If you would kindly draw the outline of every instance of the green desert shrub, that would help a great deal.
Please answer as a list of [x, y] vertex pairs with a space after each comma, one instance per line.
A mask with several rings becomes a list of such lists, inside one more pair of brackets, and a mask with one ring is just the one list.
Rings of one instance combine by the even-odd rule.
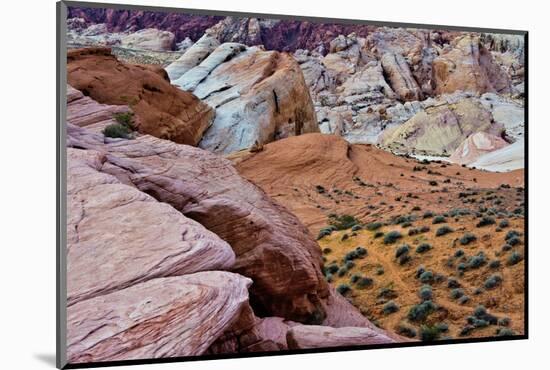
[[517, 231], [515, 230], [511, 230], [509, 231], [508, 231], [505, 237], [506, 242], [507, 241], [515, 237], [519, 237], [520, 235], [521, 234]]
[[128, 127], [124, 125], [117, 123], [115, 124], [111, 124], [105, 127], [103, 131], [102, 132], [106, 137], [117, 138], [122, 138], [127, 139], [131, 138], [132, 130]]
[[356, 283], [361, 277], [361, 275], [357, 274], [353, 274], [350, 279], [351, 284], [352, 283]]
[[459, 288], [461, 286], [458, 280], [454, 278], [450, 277], [447, 281], [447, 287], [452, 289], [457, 288]]
[[121, 125], [126, 126], [128, 129], [133, 130], [135, 129], [133, 125], [133, 113], [131, 112], [125, 112], [121, 113], [115, 113], [113, 116], [116, 122]]
[[450, 295], [451, 298], [456, 300], [457, 299], [458, 299], [464, 295], [464, 291], [463, 290], [459, 288], [456, 288], [451, 290]]
[[377, 231], [374, 235], [373, 237], [376, 239], [381, 237], [384, 236], [384, 233], [380, 231]]
[[517, 334], [511, 329], [509, 328], [497, 328], [496, 333], [496, 335], [500, 337], [507, 336], [513, 336]]
[[361, 246], [358, 246], [355, 251], [358, 256], [361, 257], [366, 256], [368, 253], [367, 249]]
[[420, 329], [420, 337], [422, 341], [433, 341], [438, 339], [440, 335], [440, 331], [438, 327], [434, 325], [433, 326], [429, 325], [422, 325]]
[[420, 322], [425, 320], [428, 316], [436, 310], [436, 305], [431, 301], [429, 300], [413, 306], [408, 312], [407, 317], [410, 321], [416, 322]]
[[402, 234], [398, 231], [394, 231], [396, 230], [386, 233], [384, 237], [384, 244], [392, 244], [394, 243], [401, 238], [402, 238]]
[[489, 267], [492, 269], [496, 269], [500, 267], [501, 265], [501, 264], [500, 260], [493, 260], [489, 263]]
[[332, 282], [333, 280], [333, 275], [331, 273], [327, 273], [325, 276], [326, 281], [328, 282]]
[[435, 216], [432, 221], [432, 224], [438, 224], [446, 222], [446, 218], [444, 216], [440, 215], [436, 216]]
[[460, 243], [463, 245], [467, 245], [476, 240], [477, 238], [474, 234], [470, 233], [465, 233], [460, 239]]
[[339, 268], [338, 272], [338, 276], [341, 277], [345, 276], [348, 272], [348, 268], [344, 266], [340, 268]]
[[483, 216], [480, 221], [476, 224], [476, 227], [482, 227], [492, 225], [496, 223], [494, 218], [489, 216]]
[[500, 221], [498, 226], [502, 229], [503, 228], [509, 227], [509, 221], [505, 219]]
[[492, 289], [498, 286], [502, 283], [502, 278], [501, 276], [497, 274], [493, 274], [486, 279], [484, 283], [484, 287], [487, 289]]
[[332, 234], [332, 232], [336, 230], [337, 229], [333, 226], [329, 226], [324, 228], [323, 228], [320, 230], [317, 238], [318, 240], [323, 238]]
[[458, 258], [463, 256], [464, 255], [464, 251], [461, 249], [459, 249], [455, 251], [454, 256], [454, 257]]
[[326, 189], [321, 185], [316, 185], [316, 187], [315, 188], [317, 193], [322, 194], [326, 193]]
[[416, 253], [423, 253], [433, 248], [432, 247], [429, 243], [421, 243], [416, 249]]
[[327, 247], [323, 249], [323, 254], [328, 254], [332, 252], [332, 249], [328, 247]]
[[453, 229], [446, 225], [437, 229], [436, 234], [435, 234], [437, 237], [445, 235], [453, 232]]
[[410, 326], [404, 324], [400, 324], [397, 328], [397, 333], [401, 335], [409, 338], [413, 338], [417, 336], [417, 332], [416, 329]]
[[467, 268], [471, 269], [475, 269], [480, 267], [486, 264], [487, 260], [483, 252], [481, 252], [476, 255], [469, 258], [467, 264]]
[[430, 300], [432, 299], [433, 295], [432, 287], [429, 285], [423, 285], [420, 289], [418, 293], [419, 296], [423, 301]]
[[366, 277], [361, 277], [357, 282], [356, 286], [357, 285], [360, 288], [364, 288], [372, 286], [374, 282], [372, 278]]
[[425, 213], [424, 211], [423, 217], [424, 219], [431, 218], [435, 215], [434, 214], [432, 211], [426, 211]]
[[432, 281], [433, 279], [433, 273], [430, 271], [424, 271], [424, 272], [420, 274], [419, 279], [422, 283], [427, 283]]
[[354, 225], [351, 229], [352, 232], [356, 232], [362, 229], [362, 226], [360, 225]]
[[338, 230], [343, 230], [348, 229], [356, 225], [357, 224], [359, 224], [359, 220], [357, 220], [354, 216], [350, 215], [332, 215], [332, 217], [329, 217], [329, 223], [333, 226]]
[[396, 312], [399, 310], [399, 306], [393, 301], [389, 301], [383, 306], [382, 311], [385, 315], [388, 315]]
[[348, 260], [347, 262], [346, 260], [345, 266], [348, 270], [352, 269], [355, 265], [356, 264], [352, 261]]
[[326, 269], [328, 272], [333, 274], [337, 272], [338, 272], [339, 268], [338, 265], [334, 264], [330, 264]]
[[458, 303], [462, 305], [467, 303], [471, 299], [466, 295], [461, 296], [458, 300]]
[[350, 291], [351, 289], [351, 287], [347, 284], [340, 284], [337, 288], [338, 293], [342, 294], [343, 295]]
[[395, 256], [395, 258], [398, 258], [405, 254], [409, 253], [410, 248], [409, 245], [405, 244], [400, 246], [396, 249]]
[[515, 251], [507, 258], [507, 265], [514, 265], [518, 263], [523, 260], [523, 257], [519, 252]]
[[411, 258], [409, 254], [402, 254], [398, 259], [399, 266], [400, 265], [404, 265], [410, 261], [411, 261]]
[[366, 225], [366, 229], [370, 231], [373, 231], [378, 229], [383, 226], [381, 222], [371, 222]]
[[509, 244], [506, 244], [502, 246], [501, 251], [505, 252], [511, 250], [512, 248], [513, 247]]

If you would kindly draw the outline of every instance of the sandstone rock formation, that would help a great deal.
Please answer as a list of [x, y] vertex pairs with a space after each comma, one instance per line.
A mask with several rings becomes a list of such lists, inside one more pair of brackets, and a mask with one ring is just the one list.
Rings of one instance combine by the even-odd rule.
[[84, 127], [95, 132], [100, 132], [108, 125], [116, 123], [114, 118], [116, 114], [130, 113], [131, 109], [127, 106], [121, 105], [114, 105], [100, 104], [89, 97], [83, 95], [80, 91], [75, 89], [71, 86], [67, 84], [67, 121], [77, 126]]
[[221, 44], [216, 39], [208, 35], [203, 35], [198, 41], [188, 48], [180, 58], [169, 65], [165, 69], [171, 81], [172, 81], [180, 77], [192, 68], [196, 66]]
[[492, 122], [491, 114], [483, 108], [481, 104], [475, 99], [464, 98], [453, 104], [447, 104], [437, 105], [416, 114], [402, 125], [386, 130], [379, 139], [379, 143], [383, 147], [398, 153], [411, 153], [441, 156], [447, 156], [453, 153], [466, 138], [475, 132], [484, 131], [499, 136], [503, 129], [501, 125]]
[[287, 340], [289, 349], [329, 348], [331, 347], [382, 344], [392, 343], [393, 341], [388, 337], [368, 328], [350, 327], [334, 328], [323, 326], [302, 325], [291, 328], [287, 333]]
[[506, 172], [524, 168], [525, 164], [525, 146], [524, 139], [519, 139], [519, 140], [510, 145], [478, 157], [476, 161], [470, 163], [470, 166], [491, 171]]
[[479, 37], [475, 36], [468, 35], [456, 38], [453, 42], [452, 47], [444, 48], [442, 52], [433, 62], [433, 68], [437, 93], [450, 93], [458, 90], [482, 93], [488, 92], [509, 93], [511, 90], [510, 79], [504, 72], [499, 65], [494, 62], [491, 54], [481, 43]]
[[393, 54], [387, 53], [382, 56], [381, 61], [383, 68], [391, 83], [393, 89], [397, 94], [401, 100], [406, 101], [422, 100], [422, 92], [413, 76], [407, 63], [403, 57], [399, 54]]
[[450, 156], [449, 160], [454, 163], [465, 164], [469, 164], [477, 160], [481, 156], [509, 145], [507, 142], [500, 137], [483, 132], [480, 131], [473, 134], [463, 141], [453, 154]]
[[70, 363], [163, 358], [200, 355], [234, 322], [242, 308], [246, 307], [248, 298], [247, 287], [251, 284], [251, 280], [230, 272], [211, 271], [181, 276], [154, 279], [133, 285], [127, 288], [80, 302], [68, 307], [67, 314], [67, 358]]
[[106, 144], [102, 135], [95, 135], [85, 130], [69, 126], [68, 135], [68, 146], [107, 152], [108, 167], [104, 165], [104, 171], [113, 174], [124, 182], [129, 183], [158, 200], [169, 204], [188, 217], [197, 221], [231, 245], [238, 258], [232, 270], [253, 279], [254, 284], [251, 288], [251, 301], [256, 311], [265, 316], [272, 315], [303, 322], [321, 323], [325, 316], [321, 302], [328, 294], [328, 287], [320, 272], [320, 250], [312, 237], [295, 216], [273, 201], [254, 185], [242, 179], [228, 161], [203, 150], [176, 144], [149, 136], [141, 136], [134, 140], [117, 140]]
[[69, 84], [100, 103], [115, 105], [127, 105], [131, 107], [136, 117], [135, 125], [138, 131], [174, 141], [180, 143], [195, 145], [199, 142], [203, 134], [211, 124], [214, 114], [212, 109], [191, 94], [180, 90], [170, 84], [165, 72], [160, 67], [133, 65], [121, 62], [112, 55], [109, 48], [88, 48], [68, 51], [67, 62], [67, 72]]
[[[319, 130], [310, 95], [299, 66], [289, 54], [275, 52], [267, 52], [255, 47], [247, 48], [243, 45], [234, 43], [224, 43], [211, 52], [203, 61], [195, 60], [196, 65], [179, 76], [175, 71], [182, 71], [181, 66], [167, 67], [171, 74], [172, 82], [185, 90], [193, 93], [216, 110], [216, 117], [211, 127], [205, 132], [199, 146], [210, 151], [218, 153], [229, 153], [286, 137]], [[193, 51], [192, 46], [179, 61], [185, 60], [187, 54]]]
[[173, 33], [168, 31], [163, 31], [153, 28], [148, 28], [137, 31], [121, 38], [121, 45], [124, 47], [140, 49], [163, 51], [161, 50], [173, 50], [175, 43], [175, 37]]

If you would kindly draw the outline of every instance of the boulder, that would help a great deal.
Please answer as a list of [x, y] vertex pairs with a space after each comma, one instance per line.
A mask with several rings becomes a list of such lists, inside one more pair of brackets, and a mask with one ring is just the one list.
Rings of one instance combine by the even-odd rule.
[[209, 271], [175, 277], [157, 278], [71, 305], [67, 310], [67, 359], [70, 364], [90, 362], [148, 359], [202, 355], [219, 336], [232, 325], [248, 302], [247, 288], [251, 285], [251, 280], [229, 272]]
[[346, 346], [368, 345], [379, 344], [387, 344], [395, 342], [388, 337], [368, 328], [352, 327], [335, 328], [324, 326], [304, 325], [300, 325], [291, 328], [287, 333], [287, 340], [289, 349], [300, 349], [323, 348]]
[[451, 93], [458, 90], [476, 92], [476, 93], [495, 92], [502, 94], [510, 93], [511, 89], [510, 79], [499, 65], [494, 62], [491, 52], [484, 47], [478, 36], [467, 35], [463, 35], [458, 37], [452, 42], [451, 47], [444, 48], [441, 53], [433, 62], [433, 67], [435, 90], [436, 94]]
[[399, 54], [385, 53], [380, 60], [385, 73], [387, 75], [393, 90], [402, 101], [413, 101], [422, 100], [423, 98], [422, 90], [418, 85], [412, 74], [409, 66], [406, 60]]
[[469, 164], [477, 160], [481, 156], [509, 145], [507, 142], [500, 137], [484, 132], [478, 132], [471, 135], [465, 140], [459, 146], [449, 159], [452, 163]]
[[122, 181], [131, 184], [160, 201], [171, 205], [186, 216], [198, 222], [231, 245], [237, 257], [232, 270], [253, 279], [254, 284], [251, 288], [251, 305], [259, 316], [279, 316], [290, 320], [311, 323], [320, 323], [326, 317], [321, 301], [327, 297], [328, 287], [321, 272], [321, 252], [313, 237], [294, 215], [270, 198], [256, 186], [240, 177], [229, 161], [209, 152], [189, 146], [177, 144], [150, 136], [140, 136], [133, 140], [118, 139], [105, 142], [103, 135], [93, 133], [69, 124], [68, 131], [68, 146], [95, 150], [106, 153], [106, 162], [102, 169], [114, 175]]
[[188, 48], [182, 56], [177, 60], [173, 62], [165, 68], [169, 78], [172, 81], [179, 78], [189, 70], [196, 66], [201, 62], [213, 51], [221, 44], [215, 38], [205, 33], [198, 41]]
[[160, 203], [152, 197], [131, 186], [122, 183], [115, 177], [101, 171], [107, 159], [104, 154], [96, 151], [67, 148], [67, 305], [71, 306], [81, 301], [123, 289], [141, 282], [160, 277], [180, 275], [206, 270], [231, 268], [235, 260], [234, 252], [228, 244], [196, 222], [186, 217], [168, 204]]
[[493, 117], [494, 121], [502, 125], [506, 131], [506, 136], [513, 140], [517, 140], [524, 137], [525, 109], [523, 103], [492, 93], [486, 93], [481, 96], [480, 102], [486, 109], [490, 111]]
[[121, 39], [121, 46], [134, 49], [142, 49], [156, 51], [165, 51], [172, 50], [175, 45], [175, 37], [173, 33], [168, 31], [163, 31], [153, 28], [148, 28], [123, 36]]
[[185, 144], [196, 145], [212, 122], [214, 111], [192, 94], [181, 90], [171, 85], [166, 74], [162, 68], [154, 66], [133, 65], [119, 61], [111, 53], [110, 48], [88, 48], [69, 50], [67, 57], [67, 76], [69, 84], [101, 104], [130, 106], [135, 115], [135, 120], [134, 124], [139, 132]]
[[226, 154], [259, 145], [290, 136], [319, 131], [311, 98], [299, 65], [289, 54], [273, 51], [267, 52], [257, 47], [245, 48], [241, 44], [227, 43], [221, 45], [197, 66], [189, 70], [172, 82], [185, 90], [193, 93], [216, 110], [216, 117], [212, 125], [203, 136], [199, 146], [212, 152]]

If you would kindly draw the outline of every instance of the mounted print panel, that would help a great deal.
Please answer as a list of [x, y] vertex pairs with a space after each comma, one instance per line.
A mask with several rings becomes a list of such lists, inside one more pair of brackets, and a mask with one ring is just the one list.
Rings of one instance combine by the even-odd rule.
[[526, 254], [526, 103], [526, 32], [375, 22], [69, 2], [58, 3], [60, 123], [60, 221], [58, 309], [58, 367], [75, 367], [409, 346], [526, 338]]

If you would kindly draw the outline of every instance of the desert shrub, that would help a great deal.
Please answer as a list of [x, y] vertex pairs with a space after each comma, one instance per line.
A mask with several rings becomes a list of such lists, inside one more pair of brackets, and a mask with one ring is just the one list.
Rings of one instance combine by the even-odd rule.
[[410, 222], [405, 222], [401, 224], [402, 229], [403, 228], [406, 228], [412, 226], [412, 223]]
[[334, 264], [330, 264], [332, 265], [329, 265], [326, 269], [328, 272], [333, 274], [337, 272], [338, 272], [339, 268], [338, 265]]
[[324, 228], [323, 228], [320, 230], [317, 238], [318, 240], [330, 235], [335, 229], [335, 227], [333, 226], [329, 226]]
[[323, 254], [328, 254], [332, 252], [332, 249], [328, 247], [327, 247], [323, 249]]
[[459, 288], [454, 288], [456, 289], [452, 289], [450, 293], [450, 297], [453, 299], [458, 299], [464, 295], [464, 291], [463, 290]]
[[398, 239], [402, 238], [402, 234], [398, 231], [394, 231], [396, 230], [386, 233], [384, 237], [384, 244], [391, 244], [395, 243]]
[[389, 301], [383, 306], [382, 311], [385, 315], [388, 315], [396, 312], [399, 310], [399, 306], [393, 301]]
[[454, 257], [458, 258], [463, 256], [464, 255], [464, 251], [461, 249], [459, 249], [455, 251], [454, 256]]
[[477, 287], [474, 291], [474, 295], [479, 295], [483, 293], [484, 292], [483, 288], [478, 287], [478, 289]]
[[354, 225], [351, 229], [352, 232], [356, 232], [362, 229], [362, 226], [360, 225]]
[[433, 295], [432, 287], [429, 285], [423, 285], [420, 289], [418, 293], [419, 296], [423, 301], [430, 300], [432, 299]]
[[507, 240], [507, 243], [512, 246], [515, 246], [520, 244], [521, 243], [521, 239], [520, 241], [519, 237], [515, 236]]
[[510, 244], [506, 244], [502, 246], [501, 249], [503, 252], [508, 251], [512, 249], [512, 246]]
[[327, 191], [326, 190], [323, 186], [319, 185], [316, 185], [315, 190], [316, 188], [317, 193], [322, 194], [323, 194]]
[[484, 283], [484, 287], [487, 289], [492, 289], [498, 286], [502, 283], [502, 278], [501, 276], [497, 274], [493, 274], [486, 279]]
[[436, 234], [435, 234], [437, 237], [445, 235], [453, 232], [453, 229], [446, 225], [437, 229]]
[[133, 113], [131, 112], [126, 112], [122, 113], [115, 113], [113, 116], [115, 120], [117, 123], [126, 127], [130, 130], [135, 130], [135, 128], [133, 124]]
[[131, 138], [132, 130], [128, 127], [124, 125], [117, 123], [115, 124], [111, 124], [105, 127], [102, 132], [106, 137], [117, 138], [122, 138], [127, 139]]
[[447, 284], [448, 288], [459, 288], [461, 286], [458, 280], [450, 277], [449, 279], [448, 277]]
[[459, 336], [466, 336], [470, 334], [475, 328], [473, 325], [467, 325], [463, 327], [459, 333]]
[[361, 246], [358, 246], [355, 251], [358, 256], [361, 257], [366, 256], [368, 253], [367, 249]]
[[448, 324], [441, 322], [442, 323], [438, 323], [434, 326], [436, 326], [440, 332], [446, 332], [450, 329], [449, 328]]
[[359, 257], [357, 252], [358, 251], [354, 250], [347, 253], [346, 254], [343, 259], [344, 262], [350, 261], [355, 259]]
[[436, 326], [422, 325], [420, 331], [420, 337], [422, 341], [433, 341], [438, 339], [440, 335], [440, 331], [438, 327]]
[[349, 239], [349, 235], [346, 233], [342, 235], [341, 240], [341, 241], [345, 241], [345, 240]]
[[361, 277], [361, 275], [357, 274], [353, 274], [350, 279], [351, 284], [352, 283], [356, 283]]
[[410, 248], [409, 245], [405, 244], [400, 246], [396, 249], [395, 256], [395, 258], [398, 258], [405, 254], [409, 253]]
[[434, 215], [435, 214], [431, 211], [426, 211], [425, 213], [424, 211], [423, 217], [424, 219], [428, 218], [432, 218]]
[[379, 298], [391, 299], [397, 297], [397, 293], [392, 288], [388, 287], [381, 287], [377, 296]]
[[376, 270], [376, 274], [379, 275], [385, 274], [383, 273], [385, 272], [383, 267], [378, 267]]
[[403, 225], [404, 224], [410, 224], [413, 220], [414, 222], [414, 217], [409, 215], [401, 215], [394, 218], [393, 223], [394, 224], [398, 225], [399, 224]]
[[474, 316], [479, 318], [484, 316], [488, 313], [487, 312], [486, 308], [482, 305], [478, 305], [474, 310]]
[[477, 238], [474, 234], [470, 233], [465, 233], [460, 239], [460, 243], [463, 245], [467, 245], [476, 240]]
[[446, 222], [446, 218], [444, 216], [440, 215], [436, 216], [432, 219], [432, 224], [437, 224]]
[[462, 305], [468, 302], [469, 302], [470, 298], [466, 295], [464, 295], [458, 299], [458, 303]]
[[356, 285], [360, 288], [364, 288], [372, 286], [374, 281], [373, 280], [372, 278], [367, 277], [363, 277], [358, 280]]
[[424, 272], [420, 274], [419, 279], [422, 283], [427, 283], [431, 281], [432, 281], [433, 277], [433, 273], [430, 271], [424, 271]]
[[398, 260], [399, 265], [403, 265], [407, 263], [411, 260], [411, 258], [409, 254], [403, 254], [405, 255], [401, 255]]
[[419, 211], [422, 209], [418, 206], [414, 206], [412, 209], [412, 211]]
[[429, 231], [430, 231], [430, 227], [428, 226], [423, 226], [419, 228], [420, 232], [421, 233], [425, 233]]
[[429, 185], [432, 186], [436, 186], [438, 185], [437, 181], [431, 180], [430, 182], [429, 180]]
[[347, 284], [341, 284], [336, 288], [337, 292], [343, 295], [350, 291], [351, 289], [351, 287]]
[[496, 331], [496, 335], [500, 337], [507, 336], [513, 336], [517, 334], [511, 329], [509, 328], [498, 328]]
[[352, 261], [348, 260], [347, 262], [346, 260], [345, 266], [348, 270], [352, 269], [355, 265], [356, 264]]
[[522, 260], [523, 260], [523, 257], [519, 252], [515, 251], [507, 258], [507, 265], [514, 265], [518, 263]]
[[511, 322], [510, 318], [506, 317], [505, 317], [498, 319], [498, 321], [497, 322], [499, 326], [509, 326]]
[[333, 280], [333, 275], [331, 273], [327, 273], [325, 276], [326, 281], [328, 282], [332, 282]]
[[463, 272], [467, 269], [467, 265], [464, 263], [462, 262], [457, 265], [457, 270], [461, 272]]
[[381, 237], [384, 236], [384, 233], [380, 231], [377, 231], [374, 235], [373, 237], [376, 239]]
[[498, 226], [501, 228], [504, 228], [509, 227], [509, 221], [505, 219], [500, 221]]
[[423, 273], [426, 271], [424, 267], [425, 266], [420, 265], [417, 269], [416, 272], [415, 277], [418, 279], [421, 275]]
[[489, 216], [483, 216], [480, 221], [476, 224], [476, 227], [482, 227], [495, 224], [496, 223], [494, 218]]
[[408, 236], [412, 236], [416, 235], [420, 233], [420, 229], [416, 228], [412, 228], [408, 230]]
[[489, 263], [489, 267], [492, 269], [496, 269], [500, 267], [501, 265], [501, 264], [500, 260], [493, 260]]
[[432, 247], [430, 244], [426, 243], [421, 243], [416, 249], [416, 253], [423, 253], [433, 248]]
[[436, 310], [436, 305], [431, 301], [429, 300], [413, 306], [409, 311], [406, 317], [411, 321], [417, 322], [424, 321], [430, 314]]
[[382, 225], [382, 223], [380, 222], [371, 222], [366, 225], [366, 229], [370, 231], [373, 231], [379, 229]]
[[343, 267], [339, 268], [338, 272], [338, 276], [341, 277], [345, 276], [348, 272], [348, 267], [347, 269], [344, 265]]
[[332, 215], [332, 217], [329, 217], [329, 223], [333, 226], [338, 230], [343, 230], [348, 229], [356, 225], [357, 224], [359, 224], [359, 220], [357, 220], [354, 216], [348, 215]]
[[515, 230], [512, 230], [508, 231], [505, 237], [506, 242], [507, 241], [512, 238], [521, 236], [519, 235], [521, 234], [517, 231]]
[[476, 255], [469, 258], [467, 264], [467, 268], [471, 269], [475, 269], [480, 267], [484, 265], [487, 261], [485, 256], [483, 252], [481, 252]]
[[417, 331], [412, 327], [407, 325], [401, 324], [396, 328], [397, 333], [401, 335], [409, 338], [413, 338], [416, 337], [417, 333]]

